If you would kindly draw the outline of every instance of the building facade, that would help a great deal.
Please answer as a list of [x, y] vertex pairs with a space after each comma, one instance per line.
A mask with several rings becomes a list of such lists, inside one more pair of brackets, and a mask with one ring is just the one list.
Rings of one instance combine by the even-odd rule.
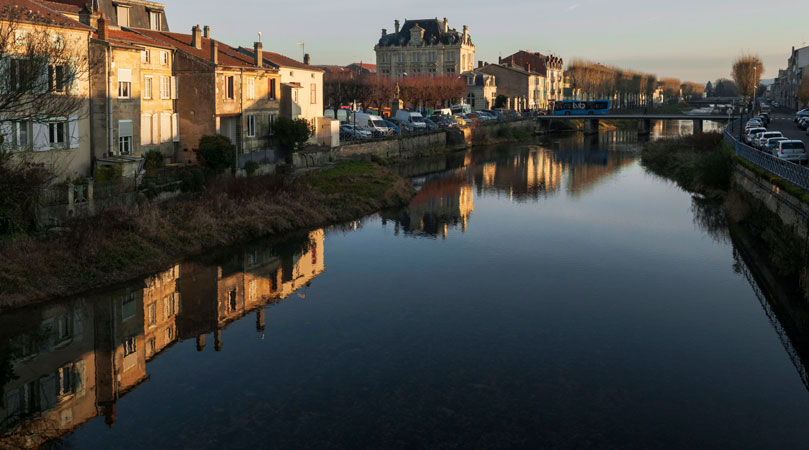
[[788, 61], [788, 65], [786, 71], [786, 82], [784, 87], [781, 92], [783, 99], [782, 106], [794, 109], [800, 109], [802, 105], [798, 95], [799, 88], [804, 75], [809, 75], [809, 46], [797, 49], [793, 47]]
[[544, 97], [546, 102], [539, 107], [544, 110], [549, 107], [549, 102], [564, 100], [564, 62], [562, 58], [554, 55], [546, 55], [536, 52], [530, 52], [521, 50], [504, 58], [500, 58], [500, 64], [514, 67], [518, 67], [530, 72], [532, 71], [542, 75], [545, 79], [545, 86]]
[[448, 19], [406, 20], [401, 28], [399, 20], [395, 20], [394, 33], [388, 34], [386, 29], [382, 29], [382, 35], [375, 47], [377, 74], [395, 77], [424, 74], [454, 73], [458, 74], [474, 69], [475, 47], [465, 24], [462, 32], [449, 28]]
[[507, 109], [512, 109], [517, 111], [534, 110], [547, 108], [548, 103], [546, 95], [546, 88], [545, 77], [538, 73], [521, 68], [497, 64], [486, 64], [475, 70], [496, 77], [497, 96], [505, 96], [507, 100]]
[[163, 4], [149, 1], [139, 0], [47, 0], [47, 4], [64, 15], [78, 21], [83, 10], [99, 11], [104, 14], [108, 21], [108, 25], [115, 29], [122, 27], [142, 29], [150, 29], [160, 31], [170, 31], [165, 13], [165, 8]]
[[494, 108], [497, 95], [496, 76], [475, 70], [462, 73], [466, 79], [467, 85], [466, 104], [470, 105], [473, 111], [484, 110], [488, 110]]

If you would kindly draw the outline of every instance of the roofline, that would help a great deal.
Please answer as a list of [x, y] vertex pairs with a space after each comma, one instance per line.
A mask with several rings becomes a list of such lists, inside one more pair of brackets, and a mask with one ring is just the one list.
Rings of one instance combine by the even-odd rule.
[[128, 3], [150, 7], [161, 10], [165, 10], [165, 5], [161, 3], [153, 2], [146, 0], [119, 0], [123, 3]]

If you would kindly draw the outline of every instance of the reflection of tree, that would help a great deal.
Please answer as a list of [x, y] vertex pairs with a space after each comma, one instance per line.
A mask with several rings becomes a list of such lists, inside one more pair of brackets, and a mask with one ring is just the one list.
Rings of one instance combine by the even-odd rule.
[[693, 196], [691, 210], [693, 214], [693, 223], [708, 233], [716, 242], [723, 243], [727, 243], [729, 239], [728, 226], [727, 218], [721, 206], [717, 202], [695, 196]]

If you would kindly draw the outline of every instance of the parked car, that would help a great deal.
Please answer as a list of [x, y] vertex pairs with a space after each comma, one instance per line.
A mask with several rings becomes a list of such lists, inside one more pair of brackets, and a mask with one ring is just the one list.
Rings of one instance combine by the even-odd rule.
[[409, 128], [408, 132], [409, 131], [426, 131], [427, 125], [424, 120], [421, 114], [417, 112], [408, 111], [404, 110], [398, 110], [395, 117], [397, 122], [400, 124], [407, 124]]
[[799, 119], [798, 123], [798, 127], [801, 129], [809, 129], [809, 117], [803, 117]]
[[772, 104], [772, 106], [776, 108], [780, 107], [780, 103], [776, 101], [775, 100]]
[[770, 117], [768, 113], [764, 112], [762, 112], [759, 116], [759, 118], [765, 126], [770, 124]]
[[375, 137], [380, 137], [389, 136], [392, 132], [392, 131], [379, 116], [361, 112], [352, 112], [350, 118], [349, 123], [363, 130], [368, 131]]
[[759, 149], [763, 149], [766, 145], [768, 139], [776, 137], [783, 137], [783, 134], [779, 131], [767, 131], [758, 135], [757, 139], [753, 142], [754, 146]]
[[393, 121], [389, 119], [383, 119], [387, 126], [391, 129], [392, 129], [392, 133], [396, 135], [401, 135], [401, 131], [398, 125]]
[[770, 138], [767, 142], [766, 147], [762, 150], [769, 154], [775, 155], [778, 147], [778, 142], [786, 140], [790, 140], [785, 137], [776, 137], [774, 138]]
[[783, 141], [779, 141], [777, 150], [774, 156], [778, 157], [780, 159], [797, 163], [802, 164], [809, 162], [809, 156], [807, 156], [805, 145], [803, 141], [795, 140], [785, 140]]
[[794, 121], [796, 124], [800, 119], [800, 118], [809, 116], [809, 109], [802, 109], [795, 114]]
[[470, 105], [464, 104], [457, 104], [450, 107], [452, 114], [467, 114], [472, 112], [471, 107]]
[[439, 125], [430, 119], [428, 118], [423, 118], [424, 123], [426, 124], [428, 132], [429, 131], [435, 131], [439, 129], [440, 129]]
[[451, 116], [435, 114], [428, 118], [438, 125], [439, 128], [443, 129], [448, 128], [455, 123]]
[[341, 124], [340, 127], [340, 136], [341, 140], [371, 139], [373, 136], [370, 131], [364, 130], [351, 124]]
[[481, 112], [487, 114], [495, 119], [499, 121], [503, 119], [502, 113], [498, 111], [492, 110], [482, 110], [478, 112]]
[[753, 146], [760, 150], [764, 150], [767, 146], [767, 141], [772, 138], [781, 137], [785, 136], [779, 131], [768, 131], [768, 132], [760, 134], [757, 139]]
[[760, 127], [755, 127], [747, 130], [746, 131], [744, 138], [745, 143], [750, 144], [751, 144], [754, 136], [759, 133], [766, 132], [766, 128]]

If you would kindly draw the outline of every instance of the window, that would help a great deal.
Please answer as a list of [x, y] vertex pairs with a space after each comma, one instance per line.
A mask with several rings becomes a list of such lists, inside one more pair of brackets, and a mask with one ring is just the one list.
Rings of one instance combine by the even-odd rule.
[[58, 388], [57, 397], [61, 399], [69, 395], [74, 393], [73, 370], [73, 364], [68, 364], [59, 368], [57, 372], [57, 378]]
[[248, 294], [249, 298], [251, 301], [255, 301], [258, 297], [257, 286], [256, 280], [251, 280], [248, 285]]
[[432, 51], [431, 51], [429, 52], [428, 53], [428, 62], [435, 62], [436, 60], [436, 52]]
[[147, 353], [151, 355], [155, 353], [156, 347], [156, 343], [155, 338], [150, 338], [147, 342]]
[[157, 320], [156, 315], [156, 302], [154, 302], [147, 306], [147, 324], [148, 326], [152, 326], [156, 325]]
[[269, 99], [276, 99], [276, 79], [270, 79], [269, 82]]
[[64, 37], [60, 34], [51, 34], [51, 38], [52, 44], [53, 45], [55, 49], [61, 50], [64, 48], [65, 40], [64, 42]]
[[252, 78], [247, 78], [247, 88], [246, 86], [247, 92], [247, 99], [255, 99], [255, 78], [250, 77]]
[[256, 116], [254, 115], [249, 115], [251, 116], [247, 116], [247, 136], [250, 137], [255, 137], [256, 135]]
[[234, 99], [234, 77], [232, 76], [227, 76], [226, 79], [226, 99]]
[[400, 63], [404, 63], [405, 61], [405, 54], [403, 53], [398, 53], [397, 56], [397, 62]]
[[417, 53], [413, 53], [411, 56], [411, 61], [415, 63], [421, 62], [420, 61], [420, 55]]
[[119, 155], [133, 155], [132, 141], [132, 137], [133, 125], [131, 120], [119, 120], [118, 124], [119, 132]]
[[133, 337], [128, 338], [123, 342], [124, 350], [124, 357], [134, 354], [137, 350], [136, 341], [136, 336], [131, 336]]
[[144, 83], [143, 92], [142, 94], [144, 99], [152, 99], [152, 85], [153, 77], [151, 76], [148, 76], [144, 77]]
[[49, 65], [48, 70], [48, 78], [49, 84], [48, 89], [52, 92], [64, 92], [66, 88], [67, 82], [67, 67], [63, 65]]
[[168, 341], [172, 341], [174, 338], [174, 331], [173, 326], [169, 326], [165, 331], [165, 339], [168, 343]]
[[164, 297], [163, 302], [164, 300], [164, 311], [166, 319], [173, 317], [176, 313], [176, 309], [175, 294], [171, 294]]
[[451, 52], [447, 52], [446, 55], [446, 61], [454, 62], [454, 53]]
[[151, 60], [151, 54], [150, 50], [146, 49], [141, 51], [141, 62], [145, 64], [150, 64]]
[[316, 104], [317, 102], [317, 86], [315, 83], [311, 83], [313, 84], [310, 84], [310, 103], [312, 104]]
[[171, 77], [167, 76], [160, 76], [160, 95], [161, 99], [167, 99], [171, 98]]
[[298, 101], [298, 90], [297, 88], [292, 90], [292, 98], [293, 102], [297, 103]]
[[226, 302], [227, 312], [232, 312], [236, 311], [237, 305], [237, 294], [235, 288], [225, 294], [226, 298]]
[[123, 6], [117, 6], [116, 10], [118, 18], [118, 25], [124, 27], [130, 27], [129, 12], [129, 7]]
[[135, 310], [136, 302], [134, 293], [130, 293], [123, 297], [121, 304], [122, 312], [122, 321], [126, 321], [130, 319], [135, 316]]
[[455, 68], [453, 67], [449, 67], [451, 68], [447, 68], [446, 71], [448, 73], [453, 73], [455, 72]]
[[274, 130], [275, 114], [269, 114], [268, 116], [269, 130], [268, 134], [272, 136], [273, 134], [274, 136]]
[[131, 96], [131, 69], [118, 69], [118, 97], [121, 99], [129, 99]]
[[163, 65], [168, 65], [169, 63], [169, 53], [166, 51], [161, 51], [160, 54], [160, 64]]
[[65, 128], [66, 124], [63, 122], [52, 122], [48, 124], [49, 130], [49, 143], [51, 147], [60, 147], [64, 145], [66, 141], [66, 132]]
[[314, 244], [311, 251], [312, 253], [312, 263], [313, 265], [317, 265], [318, 261], [318, 249], [317, 244]]
[[151, 11], [149, 12], [150, 24], [150, 28], [153, 30], [162, 31], [162, 12]]
[[9, 122], [0, 123], [0, 134], [5, 135], [5, 139], [2, 147], [10, 151], [21, 150], [26, 150], [29, 146], [30, 122], [26, 121], [13, 121]]
[[28, 41], [27, 40], [27, 32], [24, 30], [15, 30], [14, 38], [14, 42], [16, 46], [26, 46]]
[[69, 314], [63, 314], [56, 319], [54, 327], [55, 337], [56, 342], [59, 343], [68, 340], [72, 337], [72, 322], [71, 318]]
[[381, 55], [380, 56], [380, 62], [383, 63], [387, 63], [388, 61], [388, 54], [383, 54]]

